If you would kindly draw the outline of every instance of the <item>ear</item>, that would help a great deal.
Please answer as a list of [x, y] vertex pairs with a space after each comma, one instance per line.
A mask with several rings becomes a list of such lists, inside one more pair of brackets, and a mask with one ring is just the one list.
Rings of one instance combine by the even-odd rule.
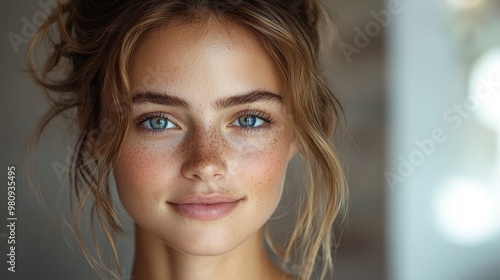
[[296, 143], [295, 138], [291, 140], [290, 146], [288, 160], [289, 162], [298, 152], [298, 147]]
[[97, 151], [98, 151], [97, 147], [99, 140], [99, 134], [96, 130], [92, 130], [88, 132], [87, 133], [86, 142], [84, 143], [89, 154], [94, 158], [97, 156]]

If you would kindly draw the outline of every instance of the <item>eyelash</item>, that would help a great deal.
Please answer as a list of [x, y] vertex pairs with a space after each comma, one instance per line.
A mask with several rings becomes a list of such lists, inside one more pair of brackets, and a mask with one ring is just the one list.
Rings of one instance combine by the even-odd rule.
[[256, 132], [266, 130], [270, 128], [270, 125], [274, 123], [274, 119], [272, 117], [265, 113], [260, 111], [254, 110], [246, 110], [248, 111], [239, 112], [236, 116], [235, 120], [236, 120], [242, 117], [246, 117], [249, 116], [258, 118], [263, 120], [264, 124], [261, 125], [256, 127], [245, 127], [241, 126], [240, 128], [246, 131], [252, 132]]
[[144, 115], [138, 118], [136, 122], [136, 126], [142, 131], [147, 133], [150, 134], [158, 135], [159, 134], [164, 133], [170, 129], [158, 129], [158, 130], [146, 128], [143, 124], [146, 121], [150, 120], [154, 118], [164, 118], [167, 122], [172, 122], [167, 114], [156, 112], [158, 113], [153, 113]]
[[[274, 118], [263, 112], [255, 110], [249, 110], [243, 111], [238, 113], [235, 117], [233, 122], [237, 120], [242, 117], [246, 117], [249, 116], [258, 118], [264, 121], [264, 124], [256, 127], [249, 127], [239, 126], [242, 130], [249, 132], [257, 132], [269, 129], [270, 125], [274, 123]], [[167, 114], [157, 112], [157, 113], [146, 114], [142, 116], [136, 120], [136, 125], [140, 130], [145, 132], [149, 134], [159, 134], [164, 133], [170, 129], [159, 129], [157, 130], [144, 127], [143, 123], [154, 118], [164, 118], [167, 122], [172, 122]]]

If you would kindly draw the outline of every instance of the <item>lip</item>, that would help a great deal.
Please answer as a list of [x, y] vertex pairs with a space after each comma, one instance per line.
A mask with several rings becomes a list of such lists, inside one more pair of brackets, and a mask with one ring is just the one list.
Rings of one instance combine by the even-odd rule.
[[235, 198], [219, 194], [203, 195], [195, 194], [182, 197], [168, 202], [169, 205], [179, 214], [184, 217], [191, 219], [206, 221], [221, 219], [226, 216], [234, 210], [242, 200], [242, 198]]

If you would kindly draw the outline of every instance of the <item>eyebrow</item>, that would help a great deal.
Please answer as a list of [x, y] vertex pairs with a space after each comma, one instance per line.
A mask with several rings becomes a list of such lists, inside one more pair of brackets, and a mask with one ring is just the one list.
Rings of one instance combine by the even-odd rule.
[[260, 101], [263, 102], [269, 101], [274, 102], [280, 104], [282, 103], [282, 99], [280, 95], [268, 91], [264, 91], [258, 90], [260, 91], [253, 91], [245, 94], [233, 96], [223, 99], [216, 101], [215, 106], [218, 109], [223, 109], [239, 105], [251, 103]]
[[[282, 97], [278, 94], [263, 90], [259, 90], [253, 91], [244, 94], [232, 96], [218, 100], [213, 104], [216, 109], [224, 109], [235, 106], [240, 105], [257, 102], [272, 102], [282, 104]], [[166, 93], [161, 93], [148, 91], [138, 93], [133, 96], [132, 100], [134, 104], [151, 103], [168, 106], [181, 107], [186, 109], [190, 108], [189, 102], [181, 98], [170, 95]]]
[[151, 103], [163, 105], [168, 106], [182, 107], [187, 109], [191, 106], [184, 100], [180, 98], [166, 94], [158, 93], [149, 91], [147, 92], [142, 92], [138, 93], [133, 96], [132, 101], [134, 104]]

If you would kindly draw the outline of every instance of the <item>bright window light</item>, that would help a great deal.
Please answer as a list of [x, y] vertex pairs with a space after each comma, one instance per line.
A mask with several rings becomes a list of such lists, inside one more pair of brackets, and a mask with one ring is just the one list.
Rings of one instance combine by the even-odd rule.
[[478, 181], [473, 179], [456, 177], [449, 180], [435, 196], [433, 202], [434, 218], [438, 231], [449, 241], [458, 245], [467, 246], [479, 245], [500, 234], [500, 208], [498, 205], [498, 189], [489, 188]]
[[473, 8], [477, 6], [478, 6], [484, 2], [483, 0], [447, 0], [447, 1], [452, 7], [462, 9], [466, 9]]
[[[471, 69], [469, 84], [469, 96], [467, 98], [471, 108], [477, 107], [476, 114], [483, 123], [500, 133], [500, 53], [500, 49], [495, 49], [486, 53], [478, 59]], [[473, 106], [475, 102], [479, 106]]]

